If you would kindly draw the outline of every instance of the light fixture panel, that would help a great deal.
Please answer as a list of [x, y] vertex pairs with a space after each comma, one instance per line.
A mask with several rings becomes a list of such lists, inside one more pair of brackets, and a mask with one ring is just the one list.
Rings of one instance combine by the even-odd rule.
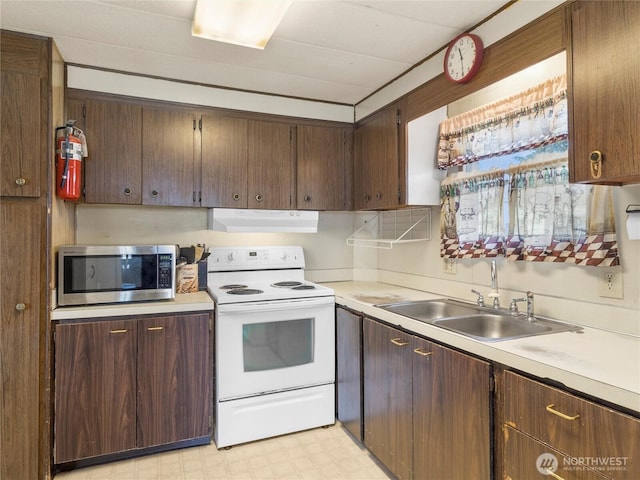
[[197, 0], [192, 27], [192, 35], [212, 40], [259, 49], [264, 49], [291, 4], [291, 0]]

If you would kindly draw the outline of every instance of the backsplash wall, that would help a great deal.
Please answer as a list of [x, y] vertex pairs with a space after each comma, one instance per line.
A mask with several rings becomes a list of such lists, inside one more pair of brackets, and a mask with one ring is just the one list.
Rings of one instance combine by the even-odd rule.
[[[371, 216], [372, 212], [320, 212], [318, 234], [246, 234], [214, 232], [207, 229], [207, 209], [197, 208], [77, 205], [77, 243], [95, 244], [164, 243], [186, 245], [201, 243], [211, 246], [248, 245], [302, 245], [305, 252], [307, 278], [315, 282], [359, 280], [383, 282], [473, 301], [472, 287], [488, 294], [490, 284], [489, 259], [461, 260], [455, 263], [456, 274], [445, 273], [439, 253], [439, 221], [436, 207], [432, 213], [432, 237], [430, 241], [397, 245], [390, 250], [346, 246], [346, 239]], [[640, 241], [630, 241], [627, 236], [625, 207], [629, 204], [640, 204], [640, 185], [615, 187], [616, 216], [621, 266], [610, 269], [623, 277], [624, 299], [611, 299], [598, 296], [597, 284], [602, 268], [520, 262], [509, 262], [502, 258], [498, 259], [498, 275], [502, 306], [507, 306], [512, 298], [521, 297], [526, 290], [534, 291], [536, 313], [608, 330], [640, 335]]]
[[[627, 233], [625, 207], [630, 204], [640, 204], [640, 184], [622, 187], [614, 187], [616, 225], [621, 266], [609, 268], [523, 262], [512, 262], [502, 258], [497, 259], [501, 306], [508, 306], [511, 299], [522, 297], [527, 290], [534, 292], [536, 314], [551, 316], [562, 320], [640, 336], [640, 240], [629, 241]], [[378, 280], [474, 301], [478, 297], [469, 291], [474, 288], [487, 295], [490, 288], [490, 259], [473, 259], [457, 260], [455, 264], [456, 274], [445, 273], [443, 261], [439, 256], [439, 220], [436, 208], [432, 216], [432, 239], [428, 242], [400, 245], [391, 250], [379, 250], [377, 258]], [[598, 280], [604, 269], [623, 276], [624, 299], [607, 298], [598, 296]]]

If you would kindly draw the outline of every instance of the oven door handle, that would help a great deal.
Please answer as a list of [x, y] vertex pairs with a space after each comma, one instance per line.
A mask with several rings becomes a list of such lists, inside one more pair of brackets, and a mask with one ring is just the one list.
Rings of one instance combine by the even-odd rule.
[[279, 300], [259, 302], [252, 302], [229, 304], [217, 305], [217, 309], [218, 313], [237, 313], [260, 312], [270, 311], [313, 308], [318, 306], [331, 305], [335, 303], [335, 297], [331, 296], [327, 297], [323, 297], [300, 299]]

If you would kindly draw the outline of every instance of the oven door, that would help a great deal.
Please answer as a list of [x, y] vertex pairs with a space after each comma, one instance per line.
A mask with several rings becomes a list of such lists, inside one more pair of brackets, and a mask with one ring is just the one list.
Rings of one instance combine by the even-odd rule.
[[217, 306], [216, 345], [217, 399], [221, 401], [303, 387], [333, 383], [335, 379], [335, 309], [334, 296], [291, 300], [230, 304]]

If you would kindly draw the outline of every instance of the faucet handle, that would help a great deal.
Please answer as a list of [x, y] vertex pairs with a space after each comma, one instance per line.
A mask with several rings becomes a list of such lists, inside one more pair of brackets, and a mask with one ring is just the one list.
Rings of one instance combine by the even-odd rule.
[[512, 315], [516, 315], [519, 313], [517, 303], [519, 302], [523, 302], [527, 301], [527, 298], [522, 297], [524, 298], [518, 298], [512, 299], [509, 307], [509, 311]]
[[478, 295], [477, 304], [479, 306], [480, 306], [484, 307], [485, 305], [484, 298], [482, 294], [478, 291], [474, 289], [471, 289], [471, 292], [477, 295]]

